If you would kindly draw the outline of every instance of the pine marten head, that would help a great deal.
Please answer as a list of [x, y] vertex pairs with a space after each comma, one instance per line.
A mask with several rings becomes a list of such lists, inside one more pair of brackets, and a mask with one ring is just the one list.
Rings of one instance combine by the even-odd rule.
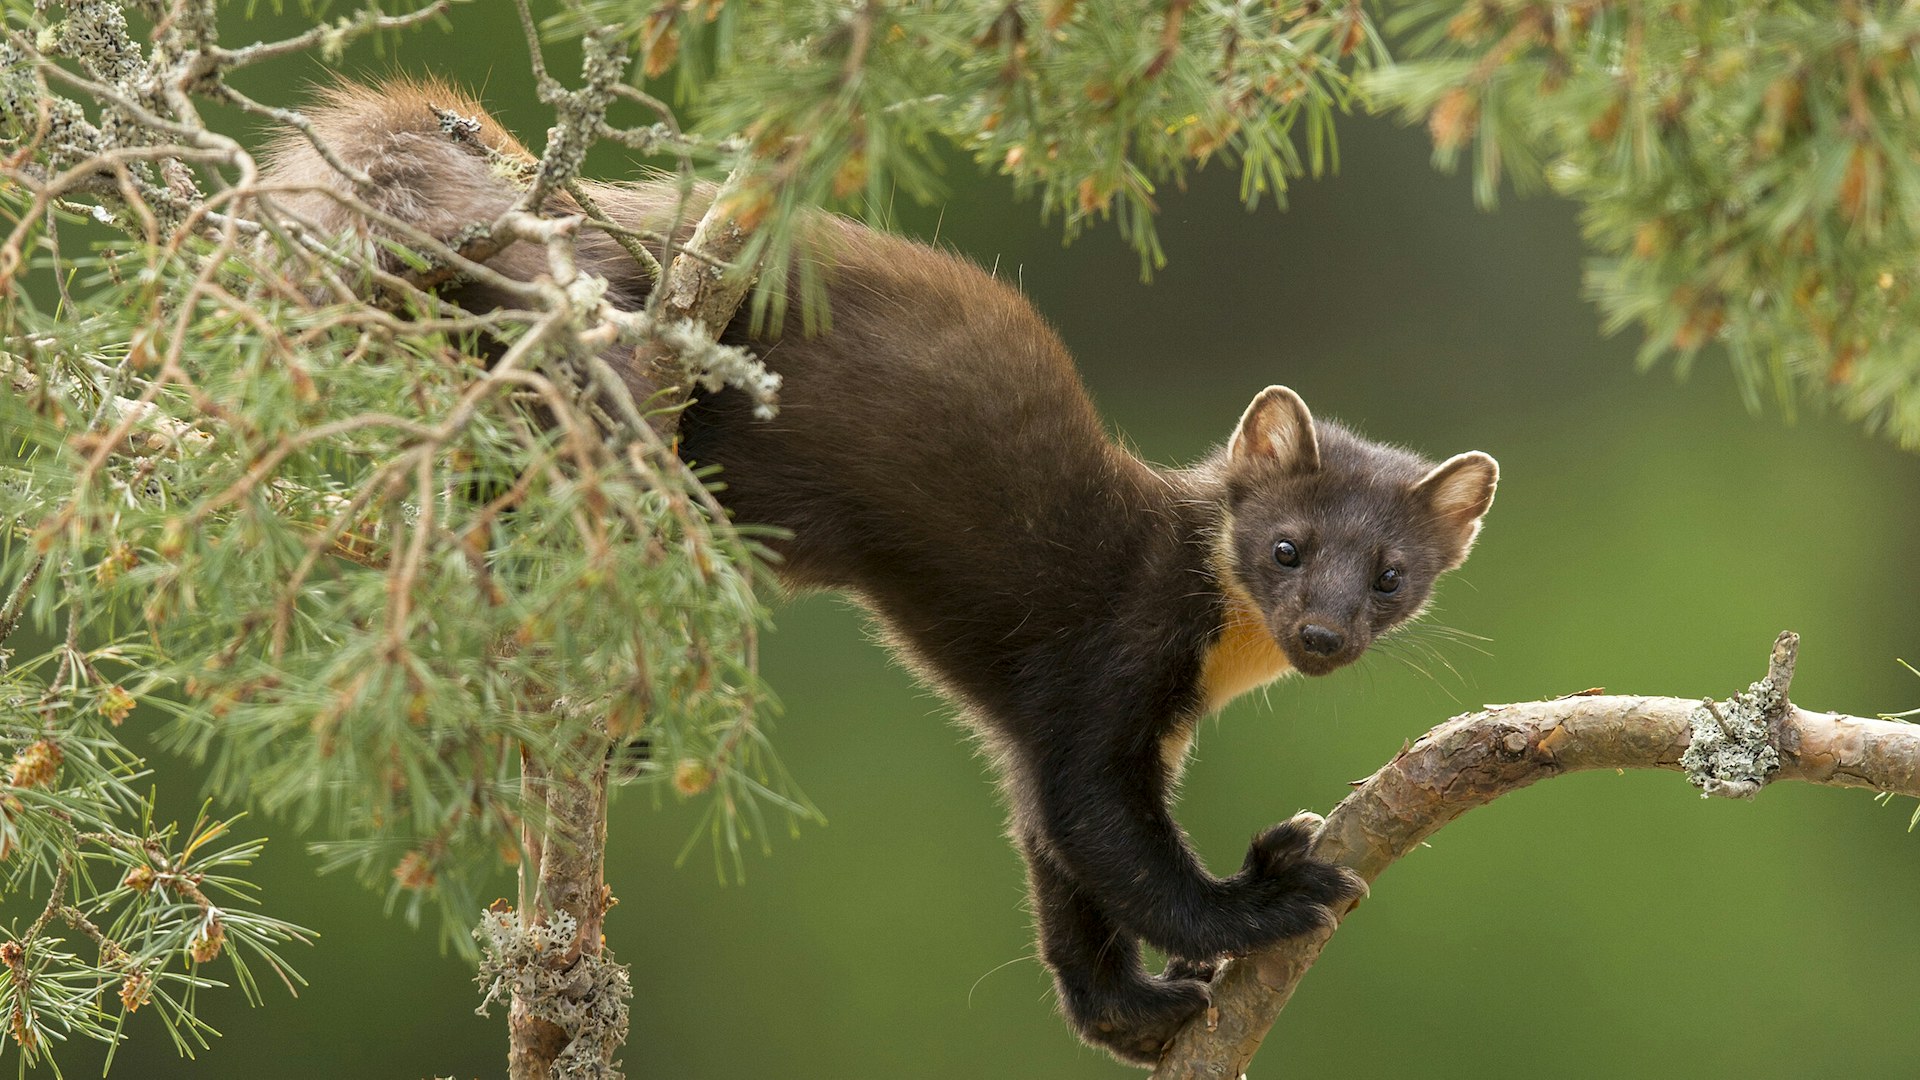
[[1366, 440], [1333, 423], [1317, 424], [1299, 396], [1287, 387], [1272, 386], [1258, 395], [1247, 409], [1216, 467], [1225, 484], [1226, 508], [1216, 567], [1230, 600], [1229, 626], [1258, 620], [1294, 670], [1323, 675], [1357, 659], [1378, 636], [1420, 613], [1439, 575], [1463, 563], [1494, 496], [1499, 471], [1495, 459], [1479, 451], [1457, 455], [1437, 465], [1411, 452]]

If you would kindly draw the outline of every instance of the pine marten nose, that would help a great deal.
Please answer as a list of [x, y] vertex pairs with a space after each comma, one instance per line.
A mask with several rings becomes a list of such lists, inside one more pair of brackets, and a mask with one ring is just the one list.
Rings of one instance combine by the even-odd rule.
[[1299, 637], [1304, 648], [1310, 653], [1322, 656], [1329, 656], [1339, 652], [1344, 642], [1343, 635], [1336, 631], [1317, 624], [1304, 624], [1299, 631]]

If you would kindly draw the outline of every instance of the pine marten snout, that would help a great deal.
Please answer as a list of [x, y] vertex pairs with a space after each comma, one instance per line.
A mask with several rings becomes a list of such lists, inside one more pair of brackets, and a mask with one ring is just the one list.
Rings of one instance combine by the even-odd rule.
[[[1110, 439], [1060, 339], [1018, 291], [964, 258], [825, 214], [808, 219], [799, 256], [823, 267], [831, 331], [768, 336], [742, 312], [721, 338], [759, 353], [783, 379], [779, 415], [767, 420], [739, 390], [703, 394], [682, 413], [680, 451], [691, 463], [718, 468], [719, 498], [738, 522], [776, 528], [780, 575], [797, 587], [845, 589], [882, 624], [889, 644], [961, 711], [990, 755], [1010, 809], [1010, 832], [1025, 862], [1041, 956], [1053, 975], [1061, 1007], [1078, 1034], [1125, 1060], [1150, 1065], [1176, 1030], [1205, 1007], [1213, 961], [1316, 929], [1365, 887], [1350, 871], [1309, 858], [1311, 824], [1292, 820], [1259, 833], [1237, 873], [1209, 874], [1169, 811], [1189, 737], [1200, 716], [1292, 669], [1320, 675], [1352, 662], [1381, 634], [1419, 612], [1438, 576], [1463, 561], [1493, 496], [1498, 470], [1488, 455], [1467, 453], [1438, 464], [1315, 420], [1294, 392], [1273, 386], [1253, 400], [1225, 448], [1190, 469], [1163, 469], [1144, 462]], [[531, 157], [472, 102], [445, 85], [398, 83], [329, 89], [307, 114], [315, 136], [375, 181], [359, 194], [386, 213], [447, 238], [511, 205], [520, 193], [492, 157]], [[273, 150], [265, 182], [285, 189], [282, 203], [322, 229], [386, 235], [326, 195], [343, 181], [303, 137], [288, 136]], [[595, 202], [626, 229], [688, 234], [713, 192], [699, 187], [685, 208], [671, 183], [586, 184]], [[599, 231], [582, 231], [577, 266], [607, 280], [615, 301], [640, 306], [653, 282], [629, 254]], [[525, 278], [543, 272], [541, 253], [518, 243], [489, 262], [498, 273]], [[473, 117], [487, 150], [445, 134], [434, 105]], [[461, 304], [482, 309], [502, 301], [478, 283], [451, 285]], [[1162, 973], [1144, 969], [1143, 941], [1173, 958]], [[576, 209], [559, 194], [548, 213]]]

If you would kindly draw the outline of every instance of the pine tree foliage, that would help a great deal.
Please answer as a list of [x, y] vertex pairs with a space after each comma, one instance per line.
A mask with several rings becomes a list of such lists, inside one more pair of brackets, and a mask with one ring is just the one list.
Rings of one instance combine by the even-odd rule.
[[1222, 2], [1218, 0], [933, 0], [926, 2], [659, 3], [650, 7], [617, 0], [590, 0], [554, 24], [563, 31], [618, 26], [642, 56], [647, 76], [668, 75], [708, 134], [746, 139], [755, 165], [739, 196], [741, 220], [760, 226], [768, 280], [757, 297], [777, 318], [784, 303], [780, 257], [796, 210], [838, 204], [883, 220], [897, 193], [924, 199], [939, 194], [939, 149], [954, 146], [1040, 200], [1043, 213], [1060, 219], [1069, 238], [1094, 221], [1111, 218], [1142, 255], [1143, 271], [1164, 262], [1153, 228], [1157, 189], [1218, 158], [1239, 165], [1248, 204], [1283, 195], [1289, 178], [1333, 164], [1332, 120], [1352, 99], [1352, 74], [1384, 57], [1369, 16], [1359, 2]]
[[[603, 282], [572, 271], [569, 223], [518, 210], [453, 242], [469, 253], [520, 238], [554, 245], [550, 277], [511, 289], [515, 310], [469, 313], [433, 296], [429, 282], [489, 272], [440, 237], [405, 245], [321, 234], [275, 203], [247, 146], [206, 127], [201, 104], [251, 104], [221, 78], [258, 60], [438, 18], [442, 3], [387, 17], [373, 8], [297, 40], [225, 50], [213, 4], [9, 3], [0, 66], [6, 163], [0, 294], [5, 313], [0, 474], [0, 640], [35, 631], [58, 646], [0, 660], [0, 749], [13, 763], [0, 784], [0, 884], [46, 914], [8, 915], [0, 961], [0, 1014], [23, 1061], [37, 1062], [66, 1034], [117, 1041], [123, 1014], [152, 1001], [184, 1043], [203, 1037], [190, 1003], [224, 956], [252, 995], [249, 954], [287, 971], [274, 949], [301, 934], [222, 895], [258, 844], [219, 841], [226, 825], [197, 827], [179, 841], [135, 791], [143, 765], [120, 738], [121, 723], [163, 715], [160, 742], [206, 763], [208, 790], [221, 804], [254, 806], [312, 831], [330, 864], [355, 867], [413, 914], [437, 906], [456, 946], [543, 822], [544, 803], [521, 789], [523, 767], [565, 777], [600, 767], [610, 744], [645, 733], [653, 782], [707, 802], [717, 849], [731, 858], [772, 831], [769, 815], [811, 815], [766, 749], [768, 698], [752, 667], [761, 618], [754, 542], [730, 526], [597, 354], [659, 333], [699, 360], [695, 374], [765, 387], [763, 373], [743, 355], [606, 305]], [[558, 142], [582, 149], [604, 133], [593, 95], [626, 74], [620, 56], [591, 55], [588, 87], [556, 92]], [[550, 157], [528, 184], [566, 185], [573, 170]]]
[[1423, 0], [1400, 6], [1388, 26], [1405, 37], [1404, 62], [1366, 82], [1375, 100], [1426, 119], [1443, 165], [1471, 150], [1477, 196], [1491, 203], [1505, 178], [1522, 187], [1541, 183], [1584, 204], [1586, 232], [1599, 254], [1588, 273], [1589, 287], [1614, 327], [1637, 323], [1645, 331], [1644, 361], [1672, 357], [1683, 367], [1710, 344], [1723, 348], [1751, 404], [1772, 395], [1789, 412], [1798, 398], [1829, 404], [1914, 449], [1920, 442], [1920, 238], [1920, 6], [1858, 0], [1657, 0], [1624, 4], [1607, 0]]
[[[1920, 346], [1898, 331], [1915, 309], [1920, 15], [1912, 4], [1559, 0], [1424, 0], [1389, 6], [1386, 39], [1357, 0], [662, 0], [561, 0], [540, 12], [519, 3], [551, 128], [540, 160], [496, 162], [525, 192], [514, 210], [451, 237], [392, 223], [333, 236], [302, 221], [261, 186], [251, 136], [206, 122], [213, 104], [300, 134], [297, 101], [253, 102], [227, 81], [233, 70], [460, 18], [447, 2], [367, 4], [340, 16], [309, 0], [313, 32], [244, 48], [221, 45], [223, 7], [210, 0], [0, 0], [0, 572], [0, 787], [0, 887], [11, 901], [0, 927], [0, 1014], [15, 1052], [36, 1063], [66, 1036], [117, 1041], [124, 1014], [151, 1003], [185, 1047], [203, 1035], [192, 1002], [224, 963], [250, 995], [258, 966], [295, 981], [278, 950], [303, 932], [254, 909], [240, 869], [259, 848], [211, 816], [184, 830], [156, 822], [122, 724], [157, 724], [163, 743], [203, 763], [216, 805], [257, 808], [307, 829], [333, 864], [355, 868], [409, 912], [471, 926], [484, 890], [542, 834], [545, 805], [521, 778], [585, 774], [624, 738], [647, 739], [642, 778], [670, 797], [703, 799], [722, 866], [778, 825], [813, 813], [772, 757], [753, 643], [764, 618], [756, 540], [730, 524], [602, 353], [615, 343], [670, 349], [697, 381], [770, 395], [773, 382], [752, 358], [650, 308], [619, 312], [571, 257], [578, 231], [604, 228], [576, 176], [589, 147], [609, 141], [649, 156], [681, 184], [725, 175], [719, 203], [748, 239], [731, 272], [758, 275], [758, 316], [831, 318], [794, 247], [806, 213], [825, 205], [884, 220], [895, 196], [934, 197], [951, 147], [1028, 193], [1068, 236], [1109, 219], [1154, 267], [1157, 193], [1212, 161], [1237, 167], [1250, 205], [1334, 164], [1333, 119], [1355, 104], [1397, 107], [1428, 122], [1443, 164], [1472, 148], [1480, 196], [1542, 180], [1588, 206], [1595, 292], [1613, 321], [1645, 326], [1650, 358], [1723, 344], [1750, 393], [1800, 391], [1920, 446]], [[518, 240], [546, 250], [548, 274], [528, 284], [490, 276], [484, 257]], [[512, 303], [494, 312], [462, 311], [435, 291], [453, 279], [484, 280]], [[541, 65], [539, 34], [579, 38], [584, 65], [570, 80]], [[377, 219], [344, 169], [340, 203]], [[635, 239], [616, 232], [648, 273], [667, 273]], [[585, 214], [553, 212], [563, 190]]]

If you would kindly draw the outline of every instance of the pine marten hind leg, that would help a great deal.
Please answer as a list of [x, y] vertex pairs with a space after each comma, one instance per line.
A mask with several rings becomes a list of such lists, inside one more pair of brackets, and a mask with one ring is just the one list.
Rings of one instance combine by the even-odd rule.
[[1148, 975], [1141, 961], [1139, 940], [1104, 916], [1065, 869], [1030, 843], [1024, 844], [1042, 958], [1053, 973], [1062, 1011], [1082, 1038], [1133, 1064], [1152, 1066], [1181, 1027], [1209, 1004], [1211, 994], [1204, 979]]

